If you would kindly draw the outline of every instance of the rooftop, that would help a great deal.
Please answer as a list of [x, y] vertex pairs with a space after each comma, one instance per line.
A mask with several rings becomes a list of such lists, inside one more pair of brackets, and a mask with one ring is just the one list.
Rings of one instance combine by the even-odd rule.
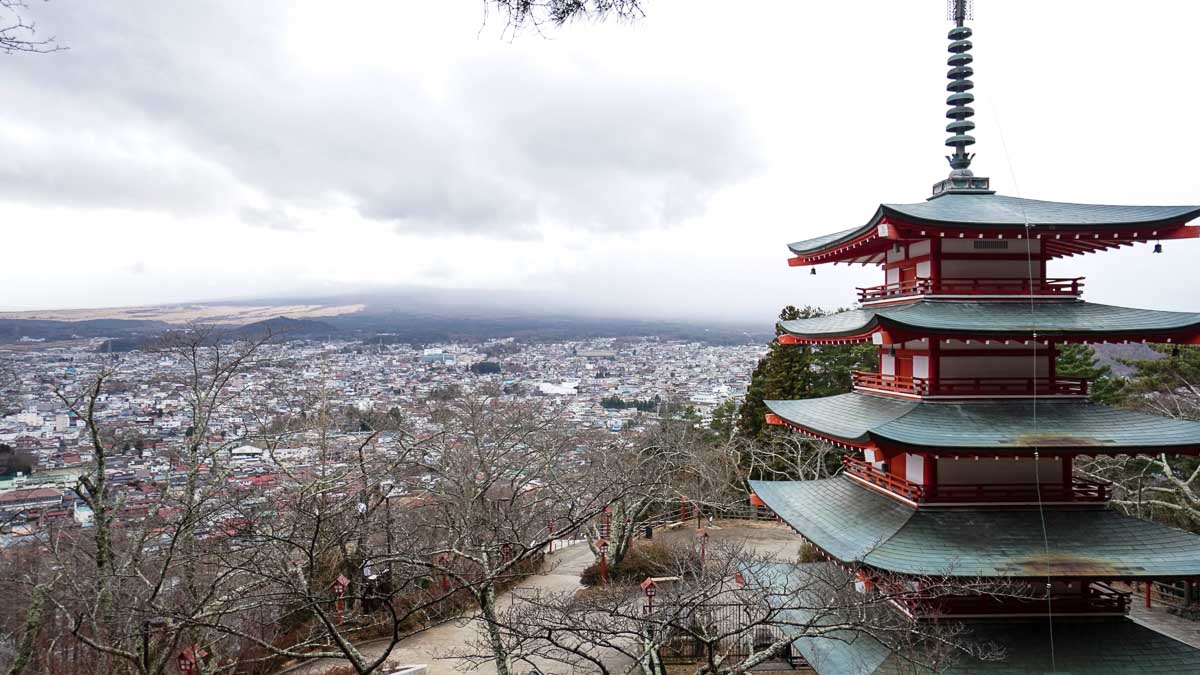
[[1200, 422], [1177, 420], [1105, 406], [1078, 399], [934, 401], [907, 400], [854, 392], [835, 396], [800, 400], [765, 400], [768, 409], [793, 426], [850, 445], [862, 446], [878, 439], [922, 451], [938, 451], [947, 454], [1007, 453], [1036, 450], [1044, 452], [1078, 451], [1086, 453], [1134, 452], [1148, 448], [1190, 450], [1200, 447]]
[[1097, 341], [1104, 339], [1146, 339], [1148, 335], [1160, 340], [1185, 341], [1200, 335], [1200, 313], [1163, 311], [1120, 307], [1075, 300], [1053, 300], [1034, 303], [1018, 303], [1002, 301], [939, 300], [923, 299], [906, 304], [856, 309], [818, 317], [779, 322], [778, 326], [785, 334], [803, 341], [866, 341], [872, 333], [885, 329], [901, 339], [933, 335], [941, 337], [983, 337], [1029, 339], [1035, 332], [1040, 339], [1055, 338]]
[[949, 191], [919, 203], [882, 203], [866, 224], [823, 236], [790, 243], [788, 249], [805, 260], [797, 264], [846, 260], [832, 255], [835, 249], [846, 245], [858, 248], [853, 257], [869, 252], [868, 239], [893, 240], [918, 239], [939, 236], [950, 237], [985, 232], [992, 237], [1008, 238], [1037, 237], [1044, 241], [1048, 257], [1068, 256], [1074, 247], [1067, 243], [1080, 234], [1094, 240], [1093, 249], [1111, 248], [1124, 244], [1172, 238], [1186, 238], [1200, 235], [1200, 229], [1184, 228], [1186, 223], [1200, 216], [1200, 205], [1160, 206], [1100, 205], [1044, 201], [982, 192], [959, 192]]
[[889, 498], [840, 475], [831, 479], [808, 481], [751, 481], [751, 489], [785, 522], [810, 542], [843, 562], [857, 563], [897, 574], [947, 577], [1082, 578], [1097, 580], [1130, 579], [1157, 579], [1200, 575], [1200, 536], [1098, 507], [1061, 509], [1009, 508], [916, 509]]

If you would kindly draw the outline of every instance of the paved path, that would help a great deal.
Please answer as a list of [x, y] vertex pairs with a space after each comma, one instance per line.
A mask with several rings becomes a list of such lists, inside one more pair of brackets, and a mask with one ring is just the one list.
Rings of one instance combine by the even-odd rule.
[[[489, 663], [474, 666], [466, 660], [448, 656], [453, 652], [468, 647], [483, 627], [466, 616], [461, 620], [436, 626], [403, 641], [392, 650], [389, 660], [405, 664], [427, 663], [429, 675], [457, 675], [461, 673], [489, 674], [495, 672], [495, 667]], [[724, 541], [744, 543], [758, 552], [786, 560], [795, 560], [800, 546], [797, 536], [785, 527], [772, 521], [717, 521], [716, 528], [708, 529], [710, 545]], [[526, 590], [561, 592], [579, 588], [579, 578], [582, 571], [594, 561], [590, 550], [585, 544], [577, 544], [547, 557], [546, 571], [529, 577], [499, 598], [498, 607], [502, 612]], [[320, 675], [332, 667], [346, 662], [336, 659], [320, 659], [283, 672], [293, 675]], [[670, 542], [694, 541], [696, 528], [693, 522], [670, 531], [656, 531], [655, 538]], [[387, 640], [364, 643], [358, 647], [368, 657], [378, 656], [386, 648]]]
[[1135, 592], [1131, 599], [1130, 618], [1139, 624], [1175, 639], [1196, 648], [1200, 649], [1200, 622], [1183, 618], [1168, 612], [1165, 606], [1160, 603], [1152, 603], [1150, 610], [1145, 607], [1143, 598]]
[[[472, 667], [469, 661], [447, 656], [455, 650], [461, 650], [469, 646], [481, 629], [481, 625], [473, 621], [467, 616], [460, 620], [438, 625], [402, 641], [390, 654], [389, 660], [404, 664], [428, 663], [428, 675], [458, 675], [462, 673], [495, 673], [495, 667], [489, 664]], [[585, 544], [577, 544], [562, 551], [548, 555], [545, 573], [528, 577], [498, 599], [498, 609], [504, 611], [522, 591], [536, 589], [542, 591], [560, 592], [579, 588], [579, 579], [582, 572], [593, 560], [590, 550]], [[284, 672], [294, 675], [319, 675], [334, 666], [346, 662], [336, 659], [321, 659]], [[381, 654], [388, 644], [387, 640], [369, 642], [359, 646], [364, 655], [373, 658]]]

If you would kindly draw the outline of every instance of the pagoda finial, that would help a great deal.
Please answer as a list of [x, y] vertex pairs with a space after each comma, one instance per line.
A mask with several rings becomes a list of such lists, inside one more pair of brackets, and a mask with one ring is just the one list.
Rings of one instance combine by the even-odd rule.
[[962, 175], [970, 175], [969, 168], [973, 155], [966, 153], [965, 148], [975, 143], [975, 139], [968, 134], [976, 125], [968, 119], [975, 114], [970, 104], [975, 100], [970, 91], [975, 86], [969, 78], [973, 75], [970, 37], [973, 31], [963, 23], [968, 19], [973, 19], [973, 0], [947, 0], [948, 17], [956, 24], [948, 33], [950, 56], [947, 63], [951, 67], [947, 74], [950, 81], [946, 89], [951, 93], [946, 101], [950, 108], [945, 115], [952, 120], [946, 127], [946, 131], [952, 135], [946, 139], [946, 146], [954, 148], [954, 154], [947, 157], [953, 171]]
[[965, 21], [973, 19], [973, 0], [947, 0], [947, 18], [953, 21], [955, 25], [948, 33], [950, 55], [947, 62], [950, 68], [947, 74], [950, 81], [946, 88], [950, 93], [946, 101], [949, 108], [945, 115], [951, 120], [945, 128], [950, 135], [945, 142], [946, 146], [954, 148], [954, 154], [946, 157], [952, 170], [948, 179], [940, 182], [934, 186], [934, 196], [949, 191], [988, 191], [987, 178], [975, 179], [969, 168], [974, 155], [966, 152], [966, 147], [975, 144], [975, 138], [969, 134], [976, 126], [970, 119], [975, 113], [970, 104], [974, 102], [973, 83], [969, 78], [973, 75], [971, 50], [973, 45], [969, 39], [972, 34], [971, 28], [965, 26]]

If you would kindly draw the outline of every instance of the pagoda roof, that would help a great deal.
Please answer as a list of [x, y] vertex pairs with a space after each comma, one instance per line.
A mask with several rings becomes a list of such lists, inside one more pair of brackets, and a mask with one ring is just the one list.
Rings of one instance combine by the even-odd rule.
[[[1037, 232], [1097, 231], [1180, 226], [1200, 215], [1200, 205], [1159, 206], [1097, 205], [1045, 201], [988, 193], [947, 192], [922, 202], [905, 204], [889, 203], [881, 204], [871, 219], [863, 225], [826, 235], [789, 244], [789, 250], [798, 255], [809, 255], [872, 233], [884, 221], [894, 221], [946, 230], [964, 229], [974, 231], [982, 228], [1001, 233], [1008, 230], [1015, 234], [1024, 234], [1027, 223]], [[1156, 238], [1143, 235], [1142, 240]]]
[[1155, 449], [1191, 449], [1200, 446], [1200, 422], [1172, 419], [1115, 408], [1077, 399], [928, 400], [907, 400], [857, 392], [828, 397], [796, 400], [765, 400], [767, 408], [792, 426], [835, 441], [862, 447], [874, 441], [920, 450], [970, 454], [1027, 452], [1036, 449], [1045, 452], [1081, 451], [1087, 454], [1133, 452]]
[[808, 481], [750, 481], [751, 489], [784, 521], [811, 543], [843, 562], [865, 565], [896, 574], [945, 577], [1020, 578], [1041, 577], [1107, 579], [1157, 579], [1200, 575], [1200, 535], [1120, 514], [1105, 508], [913, 508], [843, 476], [829, 479]]
[[[1083, 673], [1146, 673], [1158, 675], [1200, 671], [1200, 649], [1153, 630], [1124, 617], [1099, 620], [1054, 619], [1052, 657], [1047, 620], [1026, 621], [976, 622], [965, 624], [955, 638], [960, 644], [993, 645], [1002, 653], [998, 660], [981, 660], [962, 654], [937, 671], [943, 675]], [[846, 622], [843, 613], [855, 609], [831, 607], [827, 599], [845, 587], [825, 563], [772, 562], [747, 566], [742, 573], [759, 585], [779, 590], [767, 598], [776, 610], [777, 624], [784, 634], [796, 636], [793, 644], [812, 668], [822, 675], [844, 673], [890, 675], [915, 672], [916, 664], [904, 657], [920, 657], [920, 653], [904, 655], [883, 643], [893, 637], [882, 625], [870, 631], [835, 627]], [[907, 636], [898, 638], [898, 644], [911, 644]]]
[[778, 322], [778, 327], [786, 334], [804, 341], [866, 341], [871, 334], [881, 330], [913, 336], [984, 336], [1030, 338], [1034, 332], [1041, 338], [1062, 338], [1089, 341], [1112, 337], [1116, 338], [1139, 339], [1143, 336], [1163, 336], [1182, 333], [1185, 340], [1200, 330], [1200, 313], [1127, 308], [1075, 300], [1056, 300], [1035, 302], [979, 301], [921, 299], [905, 304], [855, 309], [818, 317]]

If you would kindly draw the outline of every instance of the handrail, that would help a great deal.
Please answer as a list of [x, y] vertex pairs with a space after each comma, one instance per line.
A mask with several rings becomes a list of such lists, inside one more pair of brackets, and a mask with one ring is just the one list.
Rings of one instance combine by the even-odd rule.
[[1073, 479], [1069, 485], [1054, 482], [1040, 483], [939, 484], [932, 486], [925, 486], [880, 470], [870, 463], [845, 454], [841, 460], [846, 473], [881, 488], [914, 501], [935, 503], [1002, 502], [1031, 502], [1039, 500], [1053, 501], [1103, 502], [1108, 500], [1110, 483]]
[[889, 491], [915, 501], [921, 501], [924, 497], [924, 488], [919, 484], [878, 470], [871, 464], [845, 454], [842, 459], [845, 471], [853, 476]]
[[852, 379], [854, 387], [863, 387], [905, 393], [920, 394], [928, 394], [930, 381], [926, 378], [907, 376], [874, 372], [852, 371]]
[[935, 281], [928, 278], [919, 278], [868, 287], [857, 287], [860, 302], [864, 302], [911, 295], [948, 294], [953, 295], [1018, 295], [1031, 294], [1074, 297], [1081, 295], [1084, 284], [1084, 277], [1035, 279], [1019, 278], [943, 278]]
[[1113, 589], [1099, 582], [1091, 582], [1084, 593], [1074, 592], [1059, 592], [1033, 595], [1029, 597], [994, 595], [986, 593], [975, 595], [950, 595], [934, 597], [924, 597], [918, 592], [898, 599], [908, 610], [923, 616], [953, 616], [959, 614], [1021, 614], [1044, 613], [1052, 609], [1057, 614], [1088, 613], [1126, 614], [1129, 610], [1131, 594]]
[[1109, 483], [1073, 479], [1071, 484], [1067, 485], [1058, 482], [1032, 483], [949, 484], [939, 483], [936, 488], [936, 501], [945, 502], [1038, 501], [1036, 500], [1054, 501], [1105, 502], [1109, 497]]
[[950, 396], [1025, 395], [1063, 395], [1084, 396], [1088, 394], [1090, 381], [1086, 378], [1057, 376], [1052, 380], [1046, 377], [997, 377], [941, 378], [933, 379], [874, 372], [852, 371], [852, 383], [854, 387], [925, 396], [942, 395]]

